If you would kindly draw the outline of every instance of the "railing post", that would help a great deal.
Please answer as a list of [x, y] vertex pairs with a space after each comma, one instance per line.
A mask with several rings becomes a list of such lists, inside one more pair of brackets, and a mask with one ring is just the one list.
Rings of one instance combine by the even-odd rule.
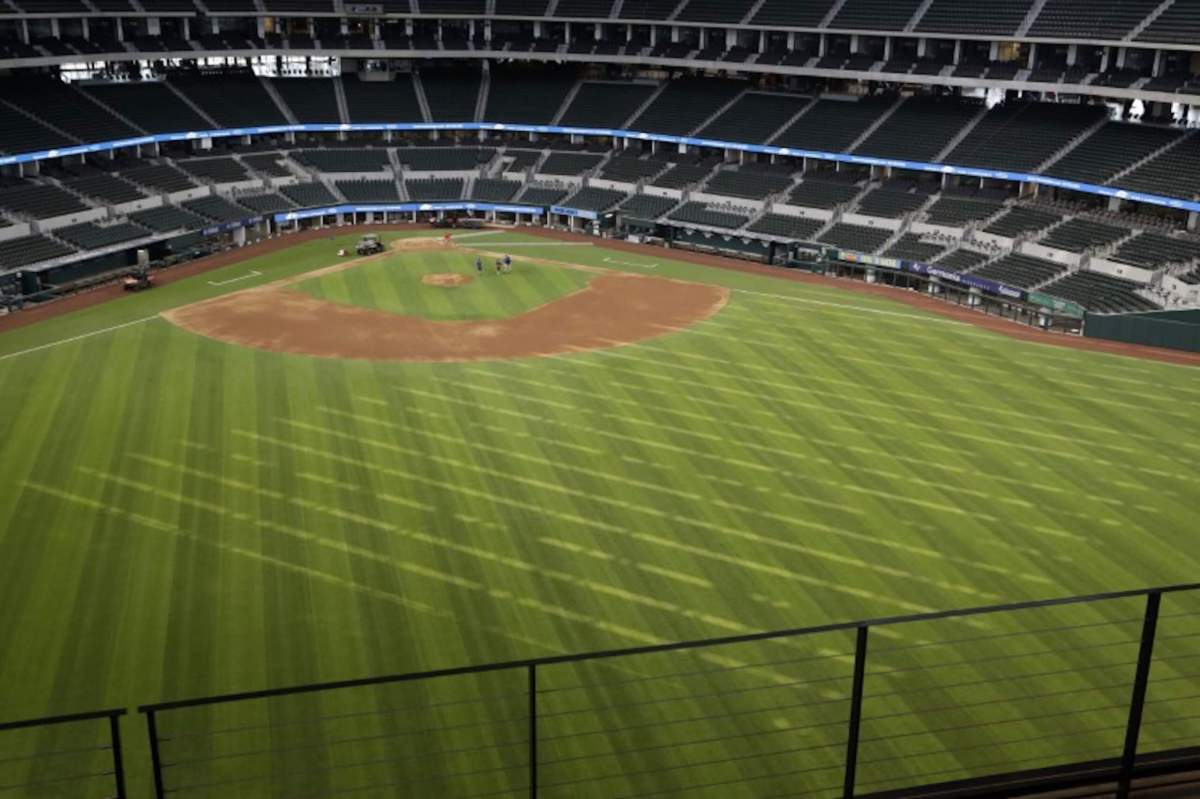
[[856, 645], [847, 741], [843, 793], [844, 799], [853, 799], [855, 791], [858, 748], [862, 713], [863, 695], [869, 627], [861, 624], [857, 629]]
[[156, 721], [155, 710], [149, 709], [145, 711], [147, 720], [147, 728], [150, 750], [155, 792], [156, 799], [165, 799], [164, 782], [162, 772], [162, 767]]
[[537, 682], [536, 665], [531, 663], [527, 668], [529, 715], [529, 799], [538, 799], [538, 764], [537, 709]]
[[1121, 760], [1117, 795], [1118, 799], [1128, 799], [1130, 791], [1137, 750], [1145, 699], [1152, 660], [1155, 637], [1161, 599], [1161, 592], [1147, 593], [1147, 599], [1139, 653], [1133, 686], [1123, 752]]
[[116, 799], [127, 799], [120, 733], [120, 718], [123, 713], [114, 713], [109, 715], [110, 735], [113, 763], [113, 772], [116, 794]]

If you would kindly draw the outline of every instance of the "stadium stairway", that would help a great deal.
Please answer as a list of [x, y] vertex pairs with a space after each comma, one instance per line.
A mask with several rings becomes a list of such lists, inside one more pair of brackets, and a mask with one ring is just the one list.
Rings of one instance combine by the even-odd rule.
[[279, 94], [273, 82], [262, 76], [259, 76], [259, 81], [266, 93], [274, 102], [289, 124], [298, 124], [298, 120], [292, 110]]
[[848, 152], [852, 152], [858, 147], [881, 126], [901, 107], [905, 100], [900, 98], [886, 110], [855, 139], [849, 146], [844, 149]]
[[907, 24], [904, 28], [904, 32], [912, 33], [925, 15], [931, 5], [933, 4], [934, 0], [923, 0], [917, 8]]
[[549, 124], [557, 126], [561, 124], [561, 121], [567, 110], [571, 106], [582, 87], [584, 82], [582, 80], [578, 80], [567, 94], [559, 108]]
[[1105, 181], [1105, 185], [1114, 185], [1127, 175], [1139, 169], [1143, 166], [1188, 141], [1197, 134], [1194, 130], [1187, 132], [1136, 162], [1112, 176], [1109, 180]]
[[1137, 39], [1140, 34], [1164, 13], [1169, 8], [1175, 3], [1175, 0], [1163, 0], [1158, 7], [1152, 11], [1136, 26], [1129, 32], [1125, 38], [1132, 41]]
[[728, 111], [732, 107], [747, 93], [744, 89], [729, 100], [729, 101], [715, 110], [711, 115], [690, 131], [688, 133], [689, 136], [695, 136], [699, 131], [703, 130]]
[[485, 121], [483, 118], [487, 107], [488, 96], [490, 91], [490, 71], [489, 62], [485, 61], [483, 65], [481, 81], [474, 114], [474, 120], [478, 122]]
[[1041, 164], [1034, 171], [1038, 173], [1042, 173], [1069, 153], [1077, 146], [1099, 131], [1108, 123], [1109, 119], [1105, 118], [1099, 120], [1067, 143]]
[[171, 81], [167, 80], [162, 83], [169, 89], [186, 105], [196, 114], [209, 125], [211, 129], [219, 129], [225, 126], [218, 124], [196, 103], [175, 85]]
[[414, 70], [411, 75], [414, 86], [414, 91], [424, 122], [433, 122], [432, 113], [428, 101], [423, 82], [420, 76], [419, 70]]
[[661, 81], [657, 87], [632, 113], [624, 122], [621, 126], [622, 129], [630, 129], [634, 120], [640, 117], [651, 105], [655, 103], [669, 84], [669, 81]]
[[1043, 10], [1047, 0], [1035, 0], [1014, 35], [1017, 37], [1023, 37], [1027, 36], [1029, 30]]
[[335, 99], [337, 106], [340, 123], [345, 124], [350, 123], [350, 116], [348, 103], [346, 97], [344, 85], [340, 76], [333, 79], [333, 84]]
[[936, 155], [933, 160], [936, 163], [943, 163], [946, 158], [974, 129], [985, 117], [988, 111], [986, 105], [981, 107], [976, 115], [964, 125]]

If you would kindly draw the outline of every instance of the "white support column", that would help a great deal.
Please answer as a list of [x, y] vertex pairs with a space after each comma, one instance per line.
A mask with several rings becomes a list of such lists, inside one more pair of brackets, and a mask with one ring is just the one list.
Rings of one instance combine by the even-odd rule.
[[1078, 53], [1078, 47], [1075, 43], [1068, 46], [1066, 60], [1067, 66], [1073, 66], [1076, 64]]

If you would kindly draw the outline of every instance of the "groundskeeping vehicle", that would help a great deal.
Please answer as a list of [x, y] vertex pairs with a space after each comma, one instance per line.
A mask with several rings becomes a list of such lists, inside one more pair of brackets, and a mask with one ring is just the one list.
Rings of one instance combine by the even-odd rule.
[[383, 252], [385, 248], [384, 244], [380, 241], [378, 235], [374, 234], [365, 234], [359, 241], [356, 247], [356, 253], [361, 256], [375, 254]]

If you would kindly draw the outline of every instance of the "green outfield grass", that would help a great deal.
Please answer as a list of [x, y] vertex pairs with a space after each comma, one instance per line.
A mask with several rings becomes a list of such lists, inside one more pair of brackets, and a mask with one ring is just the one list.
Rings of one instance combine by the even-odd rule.
[[[495, 232], [461, 244], [514, 252], [518, 273], [450, 291], [420, 284], [421, 272], [470, 270], [471, 252], [390, 258], [295, 287], [332, 300], [440, 319], [507, 316], [575, 289], [586, 274], [522, 263], [526, 256], [719, 284], [732, 289], [727, 308], [694, 328], [636, 345], [563, 357], [460, 364], [398, 364], [314, 359], [227, 346], [172, 327], [158, 311], [327, 266], [355, 237], [330, 237], [0, 336], [0, 720], [285, 685], [1195, 580], [1200, 488], [1200, 373], [1185, 368], [1018, 342], [879, 298], [644, 256]], [[854, 635], [837, 633], [796, 641], [550, 669], [539, 676], [544, 797], [838, 795]], [[859, 783], [864, 791], [1112, 755], [1120, 750], [1143, 605], [1125, 602], [877, 630], [872, 639]], [[386, 781], [425, 788], [350, 792], [346, 796], [519, 796], [524, 785], [525, 674], [501, 673], [439, 684], [352, 691], [167, 714], [162, 719], [173, 784], [227, 782], [180, 796], [320, 796]], [[1200, 717], [1200, 599], [1167, 599], [1143, 740], [1148, 750], [1182, 745]], [[147, 796], [143, 726], [137, 716], [125, 722], [135, 796]], [[68, 748], [76, 739], [64, 731], [29, 736], [20, 747]], [[0, 785], [27, 776], [0, 738]], [[49, 784], [37, 796], [80, 795]], [[336, 715], [314, 730], [304, 719]]]

